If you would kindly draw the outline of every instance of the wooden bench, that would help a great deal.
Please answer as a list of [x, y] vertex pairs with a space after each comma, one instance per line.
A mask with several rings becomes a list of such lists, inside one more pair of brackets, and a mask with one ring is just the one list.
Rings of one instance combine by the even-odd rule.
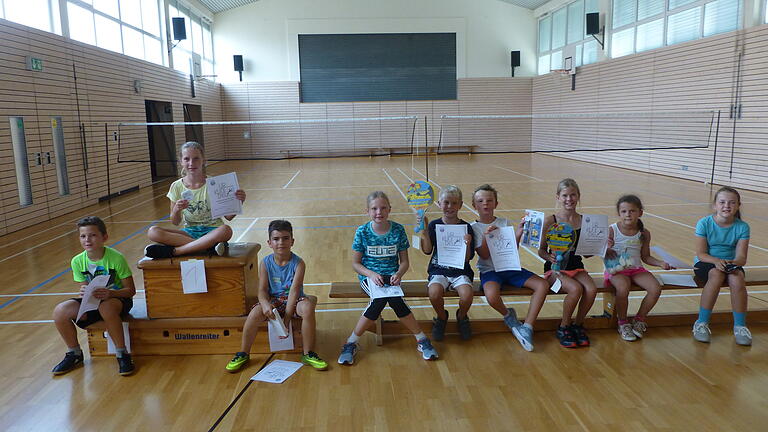
[[[136, 299], [129, 316], [125, 321], [128, 325], [131, 345], [131, 354], [137, 355], [233, 354], [240, 350], [243, 325], [247, 316], [149, 319], [146, 312], [146, 304], [144, 299]], [[106, 328], [104, 322], [100, 320], [87, 328], [88, 345], [91, 356], [108, 356], [107, 347]], [[260, 328], [255, 341], [251, 348], [251, 353], [270, 354], [267, 328], [265, 322]], [[301, 320], [296, 318], [293, 322], [294, 350], [284, 352], [302, 352]]]
[[[165, 259], [154, 259], [144, 258], [136, 265], [143, 271], [148, 317], [155, 318], [232, 317], [246, 315], [250, 310], [250, 306], [257, 302], [258, 278], [258, 253], [261, 245], [255, 243], [231, 243], [226, 256], [184, 256]], [[180, 266], [181, 262], [190, 259], [204, 260], [207, 287], [208, 293], [183, 294]]]
[[[617, 320], [614, 311], [614, 289], [605, 287], [603, 276], [593, 276], [598, 293], [602, 294], [603, 314], [598, 316], [590, 316], [585, 321], [585, 327], [592, 329], [615, 328]], [[665, 326], [692, 325], [699, 312], [683, 312], [681, 313], [656, 313], [649, 316], [647, 321], [649, 326]], [[332, 282], [329, 295], [330, 298], [369, 298], [362, 290], [358, 282]], [[378, 345], [383, 343], [383, 336], [396, 335], [405, 335], [410, 333], [397, 321], [386, 320], [379, 318], [374, 331]], [[473, 333], [503, 332], [508, 330], [501, 319], [472, 319]], [[428, 298], [427, 282], [403, 282], [402, 287], [405, 298]], [[746, 286], [768, 285], [768, 269], [746, 269]], [[536, 319], [536, 330], [555, 330], [561, 321], [561, 317]], [[501, 296], [530, 296], [533, 290], [504, 285], [501, 292]], [[731, 322], [731, 310], [721, 312], [712, 312], [712, 323]], [[749, 310], [749, 320], [768, 321], [768, 310]], [[683, 290], [700, 289], [704, 284], [697, 280], [698, 287], [667, 284], [662, 284], [662, 290]], [[446, 333], [458, 333], [455, 321], [449, 320]], [[477, 279], [474, 283], [475, 295], [483, 295]], [[458, 297], [457, 292], [447, 291], [445, 297]], [[632, 286], [631, 291], [644, 291], [639, 286]], [[420, 325], [431, 324], [429, 320], [420, 320]], [[550, 291], [548, 295], [563, 295]]]

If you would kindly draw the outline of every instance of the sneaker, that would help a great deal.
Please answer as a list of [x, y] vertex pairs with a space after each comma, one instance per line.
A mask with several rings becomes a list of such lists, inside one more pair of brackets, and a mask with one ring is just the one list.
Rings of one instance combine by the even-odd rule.
[[561, 346], [568, 348], [574, 348], [579, 347], [570, 326], [564, 327], [560, 325], [556, 331], [556, 335], [559, 341]]
[[570, 326], [571, 332], [572, 332], [579, 347], [586, 347], [590, 346], [590, 341], [587, 335], [586, 331], [582, 325], [573, 324]]
[[521, 324], [518, 320], [514, 308], [508, 308], [509, 314], [510, 315], [505, 316], [503, 319], [505, 323], [510, 330], [514, 332], [515, 328], [520, 326]]
[[472, 331], [470, 321], [467, 315], [462, 320], [458, 316], [458, 309], [456, 318], [457, 320], [459, 333], [462, 340], [467, 340], [471, 339], [472, 335]]
[[693, 326], [693, 331], [692, 331], [694, 339], [700, 342], [705, 343], [709, 343], [711, 338], [711, 331], [708, 324], [709, 323], [696, 321]]
[[446, 311], [446, 318], [447, 319], [443, 320], [437, 317], [433, 318], [432, 331], [431, 329], [432, 338], [437, 341], [442, 341], [444, 338], [445, 331], [448, 315]]
[[224, 256], [227, 254], [229, 246], [227, 242], [218, 242], [214, 248], [215, 254], [219, 256]]
[[328, 366], [327, 362], [320, 358], [318, 354], [312, 351], [308, 352], [310, 353], [304, 354], [301, 358], [301, 362], [310, 366], [317, 370], [327, 370]]
[[751, 346], [752, 342], [752, 337], [751, 333], [747, 327], [743, 326], [734, 326], [734, 332], [735, 340], [738, 345], [747, 346]]
[[62, 375], [82, 365], [84, 359], [82, 354], [78, 355], [73, 352], [67, 352], [63, 360], [56, 365], [52, 370], [53, 375]]
[[432, 345], [430, 340], [427, 337], [417, 342], [417, 350], [422, 353], [423, 360], [435, 360], [438, 358], [438, 354], [436, 350]]
[[519, 325], [512, 329], [513, 333], [524, 349], [529, 352], [533, 351], [533, 342], [532, 344], [533, 330], [525, 325]]
[[237, 352], [234, 357], [226, 366], [226, 371], [233, 373], [238, 371], [244, 367], [249, 361], [249, 354], [245, 352]]
[[632, 330], [634, 334], [635, 334], [637, 338], [643, 338], [644, 334], [647, 330], [647, 325], [645, 321], [635, 320], [633, 320], [632, 325]]
[[130, 354], [126, 353], [122, 357], [118, 357], [117, 360], [119, 367], [119, 374], [122, 376], [126, 376], [130, 375], [135, 371], [135, 367]]
[[627, 323], [618, 326], [618, 331], [622, 339], [626, 341], [636, 341], [637, 337], [633, 331], [631, 324]]
[[358, 344], [353, 342], [345, 343], [342, 348], [341, 353], [338, 359], [338, 364], [347, 364], [351, 365], [354, 364], [354, 358], [358, 350]]
[[174, 247], [162, 244], [151, 244], [146, 247], [143, 254], [147, 257], [154, 259], [171, 258], [173, 255]]

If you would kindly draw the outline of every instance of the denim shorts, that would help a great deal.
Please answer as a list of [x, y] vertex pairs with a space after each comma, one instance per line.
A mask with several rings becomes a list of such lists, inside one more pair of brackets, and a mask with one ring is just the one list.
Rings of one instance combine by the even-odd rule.
[[206, 226], [189, 226], [181, 229], [189, 235], [194, 239], [197, 239], [209, 233], [218, 227]]

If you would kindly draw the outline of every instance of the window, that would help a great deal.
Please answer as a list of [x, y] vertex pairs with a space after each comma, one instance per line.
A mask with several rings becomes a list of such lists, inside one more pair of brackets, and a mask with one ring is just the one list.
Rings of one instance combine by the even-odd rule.
[[60, 20], [58, 16], [58, 3], [54, 0], [27, 0], [23, 1], [15, 0], [0, 0], [0, 17], [10, 21], [41, 30], [60, 34]]
[[186, 32], [187, 39], [179, 42], [173, 50], [173, 68], [188, 74], [193, 73], [190, 69], [190, 61], [193, 53], [201, 56], [201, 71], [197, 71], [203, 75], [214, 75], [213, 40], [210, 21], [206, 18], [198, 15], [193, 11], [180, 4], [169, 4], [169, 20], [173, 17], [181, 17], [185, 19]]
[[586, 35], [585, 20], [585, 13], [599, 12], [598, 0], [575, 0], [556, 10], [551, 14], [539, 20], [539, 34], [538, 52], [539, 56], [538, 69], [539, 74], [549, 73], [551, 69], [562, 69], [565, 57], [572, 57], [575, 66], [579, 67], [597, 61], [598, 53], [598, 45], [591, 35]]
[[70, 38], [106, 49], [162, 65], [164, 57], [163, 40], [160, 31], [160, 6], [163, 0], [67, 0], [66, 5], [69, 33]]
[[616, 57], [648, 50], [739, 29], [742, 10], [742, 0], [613, 0], [613, 28], [611, 38], [611, 56]]

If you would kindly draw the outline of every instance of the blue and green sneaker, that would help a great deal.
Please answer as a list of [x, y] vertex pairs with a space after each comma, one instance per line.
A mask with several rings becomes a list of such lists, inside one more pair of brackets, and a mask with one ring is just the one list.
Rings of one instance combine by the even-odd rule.
[[242, 352], [238, 352], [232, 360], [227, 364], [226, 369], [228, 372], [233, 373], [238, 371], [244, 367], [248, 363], [250, 358], [248, 353]]
[[328, 368], [327, 362], [320, 358], [318, 354], [310, 350], [309, 352], [301, 357], [301, 362], [305, 364], [309, 365], [315, 369], [320, 371], [325, 370]]

